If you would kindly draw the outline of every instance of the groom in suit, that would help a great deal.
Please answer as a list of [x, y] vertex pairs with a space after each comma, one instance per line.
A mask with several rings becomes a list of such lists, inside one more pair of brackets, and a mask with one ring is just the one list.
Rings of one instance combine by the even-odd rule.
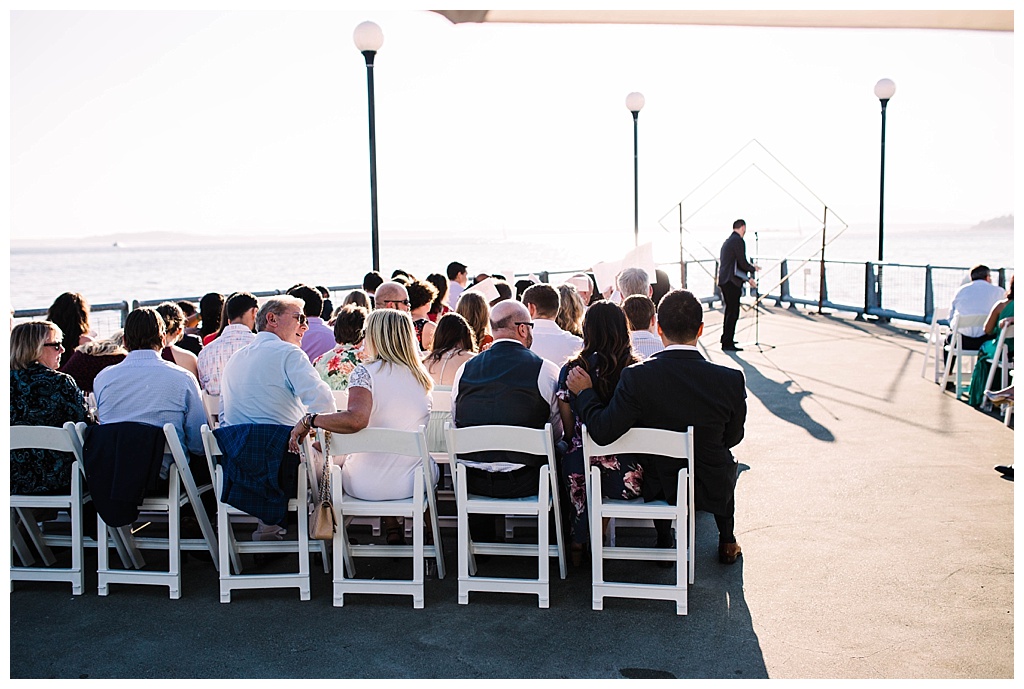
[[748, 274], [761, 269], [758, 265], [749, 263], [746, 258], [744, 235], [746, 230], [745, 220], [739, 219], [733, 223], [733, 231], [721, 247], [718, 282], [722, 295], [724, 307], [724, 319], [721, 343], [722, 351], [741, 351], [734, 341], [736, 325], [739, 317], [741, 295], [743, 283], [747, 282], [752, 287], [756, 287], [756, 281]]
[[[724, 564], [733, 564], [742, 551], [734, 536], [734, 493], [738, 468], [730, 450], [742, 440], [746, 409], [743, 372], [707, 362], [696, 348], [696, 343], [703, 330], [701, 303], [688, 290], [674, 290], [662, 299], [657, 310], [659, 334], [666, 348], [644, 361], [624, 369], [611, 401], [605, 407], [593, 391], [589, 375], [579, 367], [572, 368], [568, 377], [568, 387], [576, 396], [580, 416], [594, 439], [601, 444], [611, 443], [634, 426], [679, 431], [694, 427], [695, 508], [713, 513], [719, 529], [719, 560]], [[646, 501], [662, 499], [676, 505], [677, 474], [687, 460], [644, 456], [639, 459], [644, 470], [643, 494]], [[672, 547], [671, 522], [656, 519], [657, 547]]]

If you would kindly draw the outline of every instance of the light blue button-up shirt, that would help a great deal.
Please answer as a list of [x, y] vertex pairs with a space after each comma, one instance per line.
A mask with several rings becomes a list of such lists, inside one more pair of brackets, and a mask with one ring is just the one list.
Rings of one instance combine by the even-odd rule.
[[[183, 446], [190, 452], [200, 455], [204, 454], [200, 428], [207, 421], [198, 382], [190, 372], [161, 358], [157, 351], [148, 349], [131, 351], [121, 363], [105, 368], [95, 377], [94, 390], [100, 423], [138, 422], [161, 427], [168, 422], [173, 425]], [[160, 477], [166, 479], [172, 457], [165, 455]]]

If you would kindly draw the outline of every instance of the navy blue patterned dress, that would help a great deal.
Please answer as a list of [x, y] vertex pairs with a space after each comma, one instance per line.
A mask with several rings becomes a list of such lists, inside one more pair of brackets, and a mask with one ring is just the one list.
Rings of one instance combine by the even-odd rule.
[[[25, 369], [10, 371], [10, 425], [50, 426], [61, 427], [64, 423], [86, 421], [87, 409], [83, 393], [71, 377], [36, 362]], [[70, 473], [74, 457], [69, 453], [44, 450], [11, 450], [10, 487], [11, 494], [66, 493], [70, 485]]]
[[[569, 448], [560, 465], [561, 478], [569, 498], [569, 524], [572, 543], [588, 543], [590, 539], [589, 528], [589, 517], [587, 511], [582, 443], [582, 423], [576, 409], [576, 396], [569, 391], [567, 383], [569, 364], [561, 367], [556, 395], [561, 400], [570, 404], [574, 418], [574, 427]], [[599, 466], [601, 473], [601, 493], [604, 498], [631, 500], [641, 497], [643, 468], [636, 461], [621, 461], [617, 456], [606, 456], [595, 456], [590, 459], [590, 466]], [[596, 360], [592, 357], [588, 362], [592, 371], [596, 365]], [[594, 376], [600, 375], [595, 371]]]

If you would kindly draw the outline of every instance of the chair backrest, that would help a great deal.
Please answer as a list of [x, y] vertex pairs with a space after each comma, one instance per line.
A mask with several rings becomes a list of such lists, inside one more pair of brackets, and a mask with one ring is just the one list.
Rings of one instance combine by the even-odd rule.
[[202, 390], [202, 397], [209, 427], [216, 428], [219, 424], [220, 395], [214, 395]]
[[945, 307], [934, 308], [933, 312], [931, 324], [934, 327], [940, 324], [941, 321], [948, 321], [950, 316], [950, 308]]
[[962, 331], [969, 328], [980, 327], [984, 327], [988, 318], [988, 314], [976, 314], [968, 315], [955, 313], [950, 324], [951, 331], [958, 334]]
[[440, 390], [434, 389], [431, 394], [432, 400], [432, 411], [437, 412], [451, 412], [451, 390]]
[[[418, 431], [406, 431], [383, 428], [366, 428], [356, 433], [346, 434], [332, 432], [330, 442], [330, 456], [362, 452], [387, 453], [429, 459], [424, 426], [420, 426]], [[327, 449], [323, 428], [318, 430], [318, 439], [325, 454]]]
[[343, 390], [333, 390], [332, 393], [334, 397], [336, 409], [339, 411], [346, 411], [348, 408], [348, 403], [349, 393], [347, 389]]
[[[223, 452], [219, 446], [216, 436], [210, 428], [204, 424], [201, 429], [201, 434], [203, 441], [206, 457], [210, 470], [211, 477], [216, 477], [215, 469], [218, 462], [217, 457], [223, 456]], [[307, 465], [307, 476], [313, 489], [318, 489], [318, 485], [316, 473], [310, 466], [311, 463], [306, 461], [311, 455], [311, 446], [307, 437], [304, 441], [300, 455], [300, 462]], [[218, 498], [220, 497], [216, 479], [214, 479], [215, 490], [218, 491]]]
[[[448, 452], [453, 469], [457, 464], [465, 461], [460, 455], [483, 451], [504, 451], [517, 452], [546, 457], [551, 477], [557, 476], [553, 435], [550, 423], [545, 424], [544, 429], [535, 429], [517, 426], [492, 425], [456, 428], [449, 422], [445, 424]], [[457, 482], [456, 471], [452, 471], [453, 483]]]
[[647, 428], [633, 428], [616, 440], [606, 445], [600, 445], [593, 440], [585, 425], [583, 431], [583, 449], [584, 457], [625, 454], [640, 454], [664, 456], [680, 459], [688, 459], [693, 457], [693, 448], [692, 427], [688, 427], [687, 431], [681, 432]]
[[77, 460], [82, 461], [81, 444], [74, 442], [75, 426], [74, 422], [66, 422], [63, 427], [39, 426], [10, 426], [10, 449], [42, 449], [66, 452], [74, 454]]

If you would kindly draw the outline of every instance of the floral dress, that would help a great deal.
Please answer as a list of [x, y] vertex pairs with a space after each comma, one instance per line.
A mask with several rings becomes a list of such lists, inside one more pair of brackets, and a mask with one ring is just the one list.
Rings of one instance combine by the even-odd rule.
[[[570, 405], [574, 418], [574, 427], [568, 450], [562, 459], [560, 473], [569, 497], [569, 523], [572, 543], [589, 543], [589, 518], [586, 499], [582, 439], [582, 424], [576, 408], [576, 396], [568, 390], [567, 379], [569, 368], [567, 363], [560, 372], [556, 396]], [[589, 466], [599, 466], [601, 473], [601, 493], [604, 498], [629, 500], [641, 497], [643, 468], [635, 461], [621, 461], [617, 456], [592, 456]], [[594, 369], [594, 360], [590, 359], [590, 369]], [[597, 377], [601, 373], [597, 370], [593, 375]]]
[[[87, 421], [87, 409], [83, 393], [69, 375], [55, 371], [39, 363], [34, 363], [27, 368], [10, 372], [10, 425], [48, 426], [61, 427], [65, 423]], [[65, 494], [69, 491], [72, 465], [75, 457], [70, 453], [47, 450], [26, 449], [10, 451], [10, 494]]]
[[358, 364], [366, 362], [368, 358], [361, 344], [346, 343], [339, 345], [317, 358], [313, 363], [314, 367], [323, 380], [329, 385], [332, 390], [347, 390], [350, 376]]

